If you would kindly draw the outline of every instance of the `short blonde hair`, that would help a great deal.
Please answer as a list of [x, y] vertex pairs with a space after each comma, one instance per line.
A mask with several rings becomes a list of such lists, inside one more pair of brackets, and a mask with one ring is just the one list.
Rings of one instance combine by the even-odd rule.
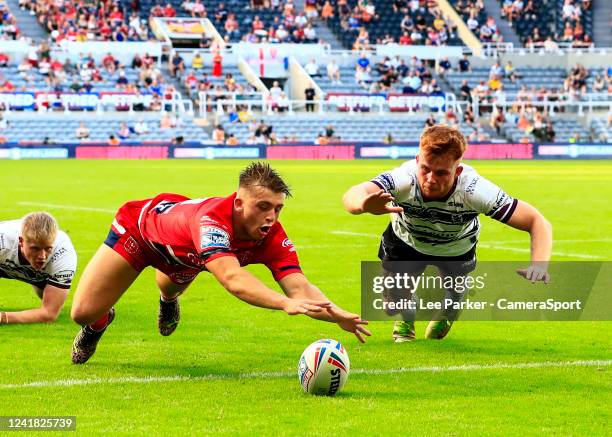
[[467, 141], [460, 131], [451, 127], [439, 125], [434, 125], [424, 130], [420, 140], [420, 149], [425, 155], [434, 156], [450, 155], [456, 160], [461, 159], [467, 148]]
[[21, 236], [26, 240], [31, 241], [53, 243], [57, 235], [58, 230], [58, 226], [57, 222], [53, 216], [46, 212], [33, 212], [23, 217], [21, 227]]

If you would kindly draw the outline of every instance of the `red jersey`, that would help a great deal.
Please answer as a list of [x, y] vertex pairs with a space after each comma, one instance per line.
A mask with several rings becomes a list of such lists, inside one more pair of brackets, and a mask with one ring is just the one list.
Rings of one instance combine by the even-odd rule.
[[[297, 255], [294, 247], [279, 222], [275, 223], [263, 239], [255, 241], [240, 240], [235, 237], [233, 225], [233, 207], [236, 193], [226, 197], [218, 197], [195, 199], [176, 194], [164, 193], [153, 198], [140, 201], [129, 202], [121, 208], [117, 217], [121, 228], [125, 227], [130, 234], [134, 234], [147, 245], [146, 251], [152, 253], [163, 263], [163, 267], [204, 271], [208, 262], [223, 256], [231, 256], [236, 258], [242, 267], [249, 264], [264, 264], [270, 269], [276, 281], [291, 273], [301, 272]], [[156, 263], [146, 263], [161, 268]], [[126, 226], [126, 221], [132, 221], [131, 225]], [[133, 220], [126, 220], [126, 216], [131, 216]]]

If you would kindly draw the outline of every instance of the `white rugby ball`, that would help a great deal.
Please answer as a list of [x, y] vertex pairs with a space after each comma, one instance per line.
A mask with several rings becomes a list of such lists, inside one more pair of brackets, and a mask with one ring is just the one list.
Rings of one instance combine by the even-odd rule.
[[322, 339], [313, 343], [306, 348], [301, 356], [298, 365], [298, 377], [303, 390], [308, 393], [315, 395], [323, 395], [332, 396], [342, 389], [346, 382], [350, 371], [350, 363], [347, 351], [338, 341], [331, 339]]

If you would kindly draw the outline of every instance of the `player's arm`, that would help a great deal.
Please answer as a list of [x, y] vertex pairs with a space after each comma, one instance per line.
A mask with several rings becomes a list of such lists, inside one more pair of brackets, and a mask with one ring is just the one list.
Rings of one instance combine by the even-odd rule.
[[352, 187], [343, 195], [343, 203], [346, 210], [352, 214], [356, 214], [369, 213], [377, 215], [391, 213], [398, 213], [404, 210], [400, 207], [389, 205], [393, 198], [392, 194], [384, 190], [373, 182], [367, 181]]
[[252, 305], [265, 308], [281, 310], [290, 315], [315, 313], [320, 312], [331, 304], [325, 299], [298, 299], [282, 295], [269, 288], [253, 275], [249, 272], [241, 267], [237, 259], [232, 256], [223, 256], [214, 259], [206, 264], [207, 270], [212, 273], [222, 286], [229, 292], [236, 297]]
[[[362, 343], [365, 342], [363, 335], [369, 336], [372, 334], [362, 325], [368, 325], [367, 321], [361, 319], [359, 315], [348, 312], [334, 304], [332, 302], [329, 307], [324, 311], [305, 313], [309, 316], [315, 319], [336, 323], [343, 329], [354, 334]], [[308, 279], [301, 273], [292, 273], [279, 279], [280, 286], [288, 297], [300, 300], [329, 301], [320, 289], [308, 281]]]
[[520, 275], [533, 282], [541, 280], [548, 284], [550, 278], [547, 269], [551, 257], [552, 245], [552, 225], [538, 210], [526, 202], [518, 201], [516, 208], [512, 216], [508, 219], [507, 224], [512, 227], [529, 233], [531, 237], [531, 264], [529, 268], [523, 269], [517, 271]]
[[38, 308], [16, 312], [6, 312], [2, 314], [2, 323], [16, 324], [39, 323], [50, 323], [56, 320], [64, 304], [68, 293], [68, 289], [60, 288], [47, 284], [44, 289], [41, 306]]

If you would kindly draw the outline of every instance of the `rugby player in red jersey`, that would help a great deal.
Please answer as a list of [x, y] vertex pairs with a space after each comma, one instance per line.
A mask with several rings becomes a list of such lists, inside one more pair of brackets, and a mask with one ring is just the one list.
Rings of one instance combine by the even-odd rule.
[[[161, 293], [158, 317], [158, 327], [161, 334], [167, 336], [175, 330], [180, 318], [179, 297], [201, 271], [211, 272], [222, 286], [236, 297], [252, 305], [285, 311], [288, 315], [305, 314], [316, 319], [337, 323], [342, 329], [354, 333], [361, 342], [370, 334], [359, 315], [347, 312], [330, 302], [316, 286], [310, 283], [301, 270], [296, 252], [278, 219], [290, 190], [278, 173], [266, 163], [257, 162], [251, 164], [240, 174], [238, 191], [227, 197], [192, 199], [176, 194], [161, 194], [151, 199], [128, 202], [119, 209], [106, 240], [86, 267], [78, 285], [71, 311], [72, 320], [83, 326], [73, 342], [72, 363], [79, 364], [86, 362], [94, 353], [100, 338], [115, 316], [114, 305], [146, 266], [156, 268], [156, 281]], [[266, 265], [286, 295], [275, 292], [241, 266], [258, 263]]]

